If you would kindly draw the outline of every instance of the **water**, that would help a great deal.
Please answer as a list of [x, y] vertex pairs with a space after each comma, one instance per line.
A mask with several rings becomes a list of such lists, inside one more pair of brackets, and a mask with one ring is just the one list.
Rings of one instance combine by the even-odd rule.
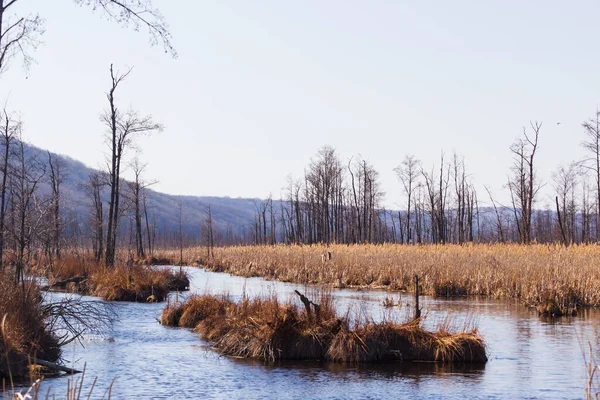
[[[587, 310], [577, 317], [564, 318], [553, 321], [540, 319], [536, 313], [513, 302], [482, 299], [442, 300], [424, 297], [422, 301], [423, 312], [428, 314], [426, 321], [432, 326], [451, 315], [456, 325], [475, 321], [487, 344], [489, 361], [484, 367], [444, 366], [427, 363], [347, 366], [315, 362], [285, 362], [269, 365], [257, 361], [233, 359], [217, 355], [194, 333], [185, 329], [163, 327], [157, 321], [164, 304], [113, 303], [119, 319], [104, 337], [91, 335], [84, 339], [84, 348], [74, 343], [64, 348], [64, 356], [70, 366], [81, 368], [87, 363], [86, 380], [88, 389], [95, 377], [99, 377], [92, 398], [100, 398], [112, 383], [113, 399], [137, 398], [242, 399], [350, 399], [411, 398], [435, 399], [516, 398], [544, 399], [555, 398], [583, 398], [586, 380], [583, 352], [589, 341], [595, 349], [600, 348], [600, 311]], [[300, 285], [266, 281], [258, 278], [247, 279], [190, 268], [193, 292], [229, 293], [232, 297], [275, 293], [286, 300], [296, 288], [304, 293], [313, 290]], [[352, 316], [368, 315], [377, 320], [390, 315], [381, 305], [386, 295], [398, 300], [401, 296], [384, 292], [340, 290], [333, 292], [338, 310], [352, 309]], [[41, 392], [64, 393], [68, 377], [44, 380]], [[410, 307], [395, 308], [395, 319], [411, 313]], [[408, 294], [400, 298], [404, 305], [412, 300]]]

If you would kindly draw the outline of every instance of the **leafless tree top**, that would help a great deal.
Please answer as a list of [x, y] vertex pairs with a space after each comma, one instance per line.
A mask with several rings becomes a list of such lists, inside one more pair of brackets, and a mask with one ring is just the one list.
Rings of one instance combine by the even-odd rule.
[[95, 10], [101, 10], [107, 18], [125, 26], [132, 26], [134, 30], [147, 29], [149, 34], [152, 45], [162, 45], [166, 53], [176, 57], [177, 53], [171, 42], [172, 37], [168, 29], [168, 25], [163, 16], [158, 9], [154, 8], [151, 0], [75, 0], [76, 3], [92, 7]]
[[[178, 55], [171, 42], [171, 36], [166, 21], [158, 9], [154, 8], [151, 0], [74, 0], [77, 4], [90, 7], [101, 12], [106, 19], [115, 21], [121, 25], [133, 27], [134, 30], [147, 29], [151, 45], [162, 45], [164, 51], [174, 57]], [[44, 31], [44, 21], [40, 15], [36, 13], [25, 16], [13, 11], [13, 6], [22, 0], [0, 0], [0, 73], [4, 71], [8, 65], [10, 60], [16, 57], [21, 57], [26, 70], [33, 61], [32, 53], [38, 46]]]

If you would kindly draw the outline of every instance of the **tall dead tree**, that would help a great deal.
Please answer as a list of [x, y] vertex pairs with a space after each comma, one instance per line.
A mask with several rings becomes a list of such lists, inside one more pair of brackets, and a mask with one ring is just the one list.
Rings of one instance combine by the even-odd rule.
[[538, 192], [541, 187], [537, 180], [534, 163], [538, 145], [539, 134], [542, 124], [537, 122], [530, 123], [532, 134], [528, 135], [525, 127], [523, 130], [523, 137], [517, 140], [511, 145], [510, 149], [513, 154], [513, 159], [512, 174], [509, 178], [508, 186], [510, 191], [513, 207], [513, 211], [521, 243], [528, 244], [532, 241], [532, 209], [534, 201]]
[[13, 207], [14, 217], [10, 232], [14, 242], [15, 274], [15, 280], [17, 284], [24, 281], [24, 271], [30, 255], [30, 246], [35, 235], [40, 233], [38, 229], [46, 213], [47, 207], [39, 202], [36, 195], [36, 191], [45, 173], [44, 164], [26, 154], [24, 143], [20, 140], [16, 143], [15, 164], [12, 169], [11, 202]]
[[575, 192], [577, 184], [577, 166], [573, 163], [566, 167], [562, 166], [553, 174], [554, 187], [556, 195], [555, 199], [557, 208], [557, 215], [562, 238], [567, 245], [576, 241], [576, 234], [575, 232], [576, 226], [575, 222], [577, 209], [575, 196]]
[[337, 218], [341, 218], [339, 204], [340, 194], [339, 192], [343, 190], [342, 185], [342, 170], [341, 163], [335, 151], [335, 149], [329, 146], [324, 146], [319, 151], [317, 157], [311, 160], [306, 176], [306, 185], [307, 199], [310, 203], [312, 222], [314, 233], [314, 241], [319, 242], [329, 243], [337, 238], [336, 226], [335, 222]]
[[104, 188], [108, 184], [106, 176], [100, 173], [93, 173], [88, 176], [88, 180], [85, 185], [84, 189], [90, 200], [92, 205], [91, 212], [91, 220], [94, 258], [100, 262], [104, 254], [104, 225], [103, 204], [101, 195]]
[[146, 219], [146, 233], [149, 237], [148, 217], [147, 212], [144, 202], [145, 197], [144, 192], [147, 187], [155, 183], [156, 182], [147, 182], [142, 179], [142, 174], [145, 168], [145, 165], [140, 163], [139, 159], [137, 157], [129, 164], [133, 173], [133, 180], [127, 183], [129, 188], [129, 200], [132, 205], [134, 213], [134, 228], [136, 252], [138, 258], [145, 258], [144, 242], [143, 237], [142, 213], [143, 211]]
[[51, 191], [52, 225], [53, 223], [52, 240], [52, 245], [54, 253], [57, 259], [60, 259], [61, 249], [61, 236], [62, 228], [60, 211], [61, 195], [61, 186], [63, 182], [63, 167], [61, 159], [54, 156], [48, 151], [49, 180]]
[[[399, 166], [394, 169], [398, 177], [402, 184], [407, 199], [406, 206], [406, 218], [404, 224], [406, 228], [406, 242], [410, 244], [413, 242], [413, 233], [411, 219], [411, 210], [413, 198], [413, 193], [417, 185], [419, 185], [418, 177], [421, 169], [419, 160], [413, 155], [407, 155]], [[402, 224], [401, 219], [398, 223]]]
[[2, 174], [2, 178], [0, 190], [0, 270], [3, 269], [3, 265], [5, 242], [6, 216], [7, 197], [8, 193], [7, 187], [9, 171], [10, 159], [12, 152], [12, 145], [21, 128], [21, 123], [12, 116], [4, 109], [2, 112], [2, 120], [0, 126], [0, 144], [2, 147], [2, 155], [0, 171]]
[[148, 246], [148, 250], [151, 257], [153, 254], [153, 235], [151, 231], [149, 222], [148, 205], [148, 198], [147, 191], [143, 189], [142, 198], [142, 202], [146, 229], [146, 233]]
[[108, 171], [110, 193], [106, 245], [105, 264], [111, 267], [114, 263], [118, 225], [120, 213], [119, 206], [120, 199], [121, 165], [125, 152], [131, 147], [135, 138], [139, 135], [162, 131], [162, 125], [155, 123], [150, 116], [140, 117], [136, 111], [123, 112], [117, 107], [115, 95], [117, 88], [131, 73], [131, 69], [122, 74], [114, 70], [112, 63], [110, 67], [111, 85], [107, 97], [109, 104], [109, 109], [105, 111], [101, 119], [108, 129], [108, 141], [110, 152]]
[[582, 164], [591, 171], [592, 171], [595, 185], [595, 204], [596, 202], [595, 223], [596, 228], [595, 233], [596, 241], [600, 240], [600, 110], [596, 110], [595, 116], [582, 124], [587, 140], [582, 143], [582, 145], [587, 151], [589, 155]]
[[207, 251], [207, 262], [212, 262], [214, 259], [214, 232], [212, 212], [210, 205], [209, 205], [205, 213], [205, 217], [203, 225], [204, 238]]

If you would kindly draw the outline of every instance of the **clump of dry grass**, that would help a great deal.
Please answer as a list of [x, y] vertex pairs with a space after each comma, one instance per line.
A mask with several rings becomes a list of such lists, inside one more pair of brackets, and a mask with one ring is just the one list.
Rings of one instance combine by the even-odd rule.
[[60, 355], [58, 340], [47, 328], [41, 306], [41, 297], [37, 288], [32, 282], [27, 282], [24, 287], [15, 285], [12, 276], [0, 272], [0, 379], [6, 378], [27, 376], [29, 372], [28, 366], [31, 359], [37, 358], [52, 362], [56, 361]]
[[[186, 276], [182, 275], [184, 272], [175, 273], [168, 269], [155, 269], [150, 267], [140, 266], [120, 266], [112, 268], [105, 268], [93, 274], [90, 278], [91, 293], [109, 301], [134, 301], [145, 302], [164, 301], [171, 289]], [[187, 281], [189, 286], [189, 278]]]
[[[181, 269], [156, 268], [146, 264], [122, 263], [114, 267], [107, 267], [92, 258], [74, 252], [70, 253], [65, 251], [59, 260], [54, 260], [52, 267], [41, 271], [48, 276], [49, 288], [100, 296], [106, 300], [150, 302], [163, 301], [168, 295], [169, 291], [183, 291], [189, 289], [190, 281], [187, 272]], [[35, 272], [40, 273], [40, 265], [47, 265], [41, 257]]]
[[[468, 245], [422, 245], [416, 246], [389, 244], [379, 245], [364, 244], [360, 245], [322, 245], [302, 246], [294, 245], [222, 247], [214, 249], [214, 260], [204, 266], [209, 269], [244, 276], [254, 276], [304, 284], [326, 284], [338, 287], [356, 287], [383, 288], [391, 290], [414, 290], [413, 277], [419, 275], [423, 294], [442, 296], [483, 296], [495, 298], [515, 298], [532, 307], [552, 302], [566, 307], [565, 311], [573, 307], [600, 306], [600, 248], [595, 245], [577, 245], [566, 247], [559, 245], [476, 244]], [[200, 259], [205, 252], [204, 248], [184, 249], [184, 260], [191, 264]], [[160, 255], [167, 258], [176, 253], [164, 250]], [[331, 259], [322, 257], [328, 251], [333, 255]]]
[[389, 322], [375, 323], [371, 322], [357, 323], [351, 328], [347, 318], [338, 318], [333, 305], [332, 297], [326, 294], [321, 296], [319, 305], [300, 307], [290, 302], [282, 303], [274, 296], [263, 298], [245, 298], [236, 304], [224, 296], [192, 296], [183, 303], [165, 307], [160, 321], [165, 325], [192, 327], [221, 354], [239, 357], [254, 358], [271, 361], [282, 359], [313, 359], [352, 363], [397, 361], [482, 362], [487, 361], [484, 344], [476, 330], [452, 334], [443, 329], [437, 332], [428, 332], [421, 327], [419, 320], [403, 324]]
[[185, 302], [167, 306], [163, 311], [161, 318], [161, 324], [168, 326], [184, 327], [194, 329], [202, 321], [210, 317], [217, 317], [225, 315], [227, 309], [234, 304], [225, 296], [204, 295], [204, 296], [193, 295], [187, 298]]

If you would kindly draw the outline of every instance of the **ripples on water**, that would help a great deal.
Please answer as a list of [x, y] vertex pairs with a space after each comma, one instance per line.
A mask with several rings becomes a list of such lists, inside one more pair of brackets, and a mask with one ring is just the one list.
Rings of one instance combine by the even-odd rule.
[[[65, 347], [63, 355], [72, 366], [80, 368], [87, 364], [86, 380], [89, 385], [97, 375], [98, 379], [94, 392], [99, 399], [115, 377], [112, 399], [154, 398], [225, 399], [340, 399], [421, 398], [437, 399], [512, 398], [583, 398], [585, 385], [585, 370], [582, 351], [590, 341], [594, 348], [600, 348], [600, 313], [596, 310], [585, 310], [580, 316], [551, 320], [541, 320], [536, 313], [513, 302], [482, 299], [458, 300], [442, 300], [424, 297], [421, 308], [428, 314], [427, 323], [432, 326], [450, 316], [458, 328], [474, 320], [487, 344], [490, 361], [484, 366], [445, 366], [427, 363], [346, 366], [319, 362], [285, 362], [269, 365], [256, 361], [234, 359], [218, 356], [196, 335], [188, 330], [163, 327], [157, 321], [164, 304], [113, 303], [119, 319], [105, 337], [89, 336], [84, 339], [84, 347], [75, 344]], [[310, 293], [312, 289], [299, 285], [271, 282], [256, 278], [246, 279], [189, 268], [192, 279], [192, 292], [228, 293], [236, 299], [244, 293], [250, 296], [277, 293], [282, 300], [292, 297], [294, 289]], [[404, 306], [392, 312], [381, 307], [386, 295], [398, 300], [401, 296], [387, 292], [340, 290], [333, 293], [338, 311], [352, 310], [351, 316], [368, 316], [376, 320], [383, 318], [403, 318], [413, 311], [405, 305], [413, 300], [408, 294], [400, 298]], [[67, 377], [44, 380], [41, 392], [65, 393]]]

